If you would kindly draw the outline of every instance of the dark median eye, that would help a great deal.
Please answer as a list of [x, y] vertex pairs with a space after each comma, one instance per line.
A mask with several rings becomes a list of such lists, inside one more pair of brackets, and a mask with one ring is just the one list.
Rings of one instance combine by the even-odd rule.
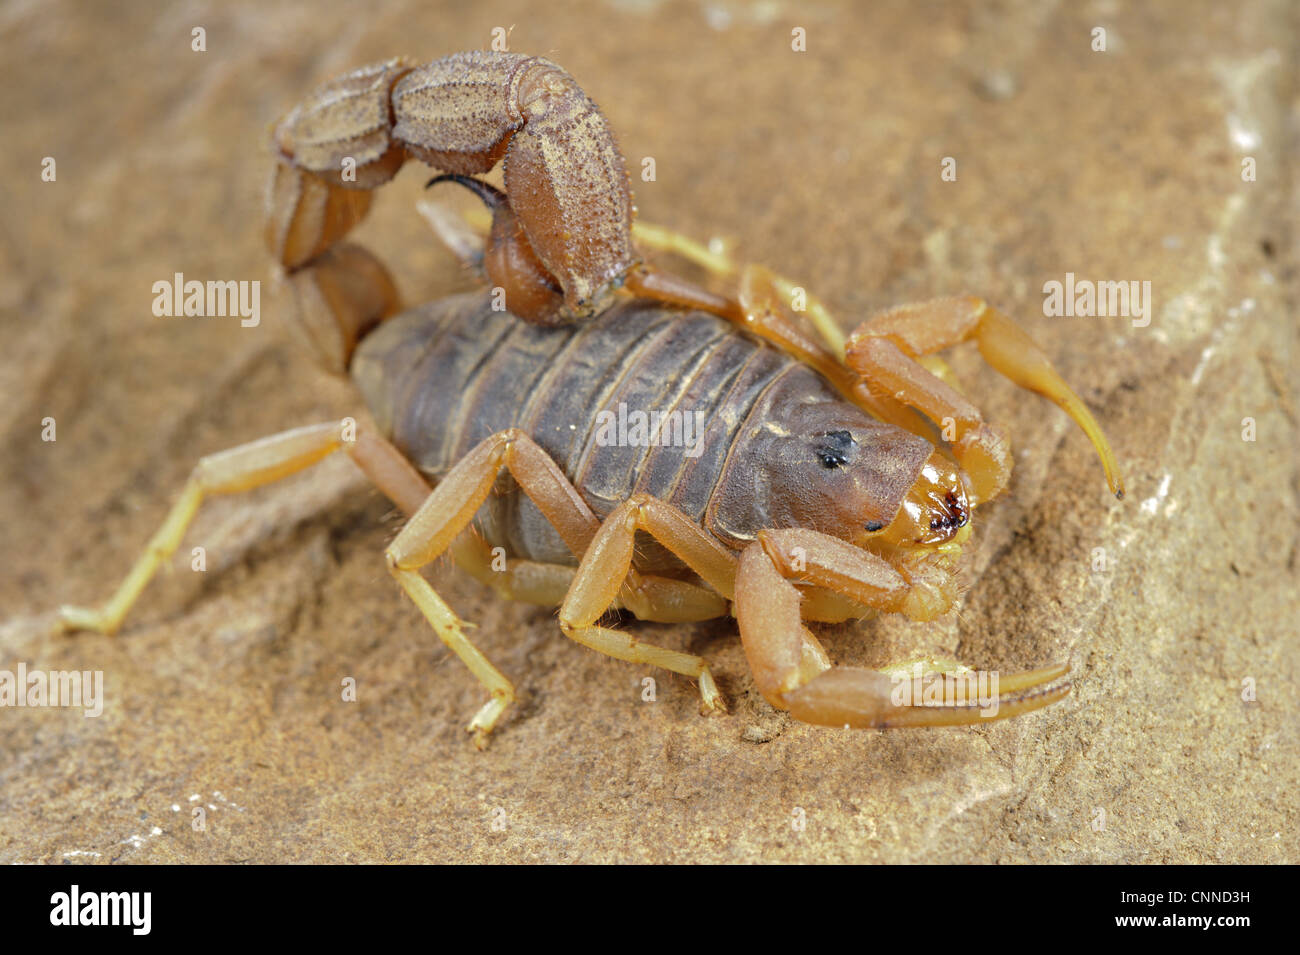
[[849, 452], [855, 441], [850, 432], [842, 430], [823, 433], [815, 436], [821, 439], [814, 450], [823, 466], [828, 469], [832, 469], [845, 466], [849, 461]]

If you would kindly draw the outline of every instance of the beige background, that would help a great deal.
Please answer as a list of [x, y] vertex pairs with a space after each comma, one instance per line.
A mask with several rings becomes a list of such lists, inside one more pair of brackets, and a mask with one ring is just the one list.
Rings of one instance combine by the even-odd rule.
[[[626, 0], [540, 13], [541, 4], [340, 3], [327, 10], [261, 1], [170, 6], [7, 2], [0, 6], [0, 104], [8, 164], [0, 181], [0, 436], [0, 668], [103, 669], [109, 702], [99, 720], [65, 710], [0, 709], [0, 862], [464, 861], [1297, 862], [1296, 280], [1297, 14], [1290, 3], [708, 4]], [[701, 237], [734, 237], [739, 255], [799, 278], [834, 306], [846, 327], [880, 306], [947, 293], [976, 292], [998, 302], [1042, 342], [1106, 427], [1126, 471], [1129, 500], [1111, 500], [1086, 440], [1050, 404], [1012, 389], [963, 346], [952, 361], [989, 416], [1010, 428], [1018, 455], [1010, 495], [977, 514], [977, 552], [960, 609], [933, 625], [888, 618], [826, 632], [837, 658], [866, 666], [933, 651], [1008, 670], [1071, 658], [1077, 691], [1047, 712], [974, 730], [845, 733], [795, 725], [756, 696], [732, 624], [631, 627], [713, 659], [732, 713], [703, 721], [691, 683], [658, 672], [658, 702], [640, 702], [643, 671], [565, 642], [549, 610], [503, 603], [449, 565], [430, 575], [522, 693], [489, 752], [476, 753], [462, 729], [483, 695], [387, 578], [381, 554], [397, 517], [343, 459], [250, 497], [207, 505], [169, 575], [153, 584], [119, 638], [51, 636], [51, 609], [108, 595], [201, 454], [356, 409], [348, 388], [316, 373], [291, 344], [268, 281], [256, 330], [229, 319], [154, 319], [150, 286], [161, 278], [269, 279], [259, 228], [269, 125], [319, 80], [401, 52], [428, 58], [488, 44], [493, 26], [512, 27], [510, 47], [560, 61], [604, 108], [633, 167], [653, 155], [659, 179], [635, 189], [643, 217]], [[385, 190], [360, 237], [391, 263], [411, 302], [473, 287], [414, 211], [427, 171], [414, 168]], [[1040, 288], [1069, 271], [1094, 280], [1150, 280], [1156, 313], [1146, 329], [1119, 318], [1045, 318]], [[188, 547], [202, 543], [210, 556], [206, 575], [189, 571]], [[358, 679], [360, 703], [339, 702], [343, 677]], [[41, 157], [57, 158], [57, 183], [39, 182]], [[942, 157], [958, 159], [958, 182], [940, 182]], [[207, 28], [207, 53], [190, 51], [191, 27]], [[1241, 156], [1257, 158], [1258, 182], [1241, 181]], [[1096, 25], [1109, 28], [1107, 53], [1089, 49]], [[790, 51], [793, 25], [807, 29], [808, 52]], [[57, 419], [57, 443], [40, 441], [42, 417]], [[1114, 569], [1092, 573], [1093, 549], [1104, 548]], [[208, 829], [192, 831], [189, 809], [203, 805]], [[1257, 420], [1258, 441], [1240, 440], [1245, 416]], [[1257, 682], [1258, 703], [1240, 699], [1246, 678]]]

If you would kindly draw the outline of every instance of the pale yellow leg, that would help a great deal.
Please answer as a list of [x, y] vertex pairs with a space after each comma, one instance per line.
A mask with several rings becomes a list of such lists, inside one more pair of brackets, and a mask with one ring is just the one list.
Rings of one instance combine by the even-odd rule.
[[620, 660], [660, 667], [698, 680], [701, 697], [700, 713], [707, 715], [725, 712], [726, 705], [705, 661], [697, 656], [647, 643], [625, 632], [595, 625], [583, 626], [571, 626], [564, 628], [565, 634], [579, 644]]
[[494, 558], [491, 549], [473, 529], [469, 529], [456, 538], [449, 550], [457, 565], [482, 583], [490, 587], [503, 599], [519, 601], [554, 607], [562, 600], [576, 567], [510, 558], [502, 569], [496, 569], [493, 565]]
[[530, 438], [513, 429], [493, 435], [472, 449], [438, 484], [385, 552], [391, 573], [443, 641], [489, 691], [490, 698], [466, 727], [481, 749], [506, 708], [515, 698], [513, 686], [464, 635], [461, 621], [419, 573], [419, 569], [449, 549], [483, 504], [502, 469], [506, 468], [573, 548], [584, 548], [597, 524], [595, 517], [551, 459]]
[[[510, 557], [501, 569], [495, 568], [493, 551], [472, 529], [460, 535], [449, 549], [458, 566], [492, 589], [503, 599], [556, 607], [562, 603], [577, 570], [577, 566], [539, 562]], [[689, 582], [647, 574], [638, 575], [635, 588], [625, 587], [613, 604], [612, 609], [630, 611], [640, 620], [669, 623], [701, 621], [725, 616], [728, 611], [727, 601], [712, 590]], [[847, 619], [847, 614], [835, 619]]]
[[621, 591], [643, 592], [646, 580], [631, 567], [636, 533], [645, 531], [674, 553], [718, 593], [720, 610], [732, 592], [736, 564], [735, 557], [674, 508], [647, 495], [637, 494], [609, 514], [584, 556], [560, 610], [560, 625], [565, 634], [578, 642], [624, 660], [652, 664], [698, 679], [702, 698], [702, 712], [722, 712], [726, 707], [705, 661], [700, 657], [647, 644], [624, 633], [595, 625]]
[[[722, 278], [735, 279], [741, 272], [725, 248], [715, 249], [704, 245], [676, 231], [641, 221], [633, 222], [633, 237], [641, 244], [649, 248], [677, 255]], [[769, 273], [772, 285], [788, 302], [793, 300], [796, 288], [803, 288], [806, 316], [832, 353], [842, 361], [844, 354], [845, 336], [837, 322], [822, 302], [804, 288], [781, 276]]]
[[218, 494], [232, 494], [265, 485], [305, 469], [335, 451], [345, 448], [373, 481], [400, 506], [411, 510], [428, 491], [428, 486], [409, 463], [390, 444], [367, 430], [358, 429], [355, 439], [344, 440], [342, 423], [332, 422], [295, 429], [205, 457], [195, 467], [178, 500], [112, 597], [97, 609], [63, 606], [59, 613], [62, 630], [87, 630], [113, 634], [158, 569], [174, 552], [205, 497]]
[[391, 572], [443, 642], [449, 647], [489, 692], [490, 698], [473, 718], [467, 728], [475, 737], [476, 744], [482, 749], [486, 744], [488, 736], [504, 711], [515, 698], [513, 685], [464, 634], [461, 622], [451, 609], [415, 569], [398, 567], [390, 547], [389, 555]]
[[[513, 686], [465, 637], [461, 622], [418, 572], [420, 568], [451, 548], [486, 499], [502, 469], [507, 469], [576, 555], [589, 555], [601, 525], [564, 474], [537, 444], [521, 432], [512, 428], [490, 437], [471, 450], [437, 485], [386, 552], [390, 570], [441, 638], [489, 690], [491, 697], [468, 727], [481, 747], [514, 697]], [[646, 586], [623, 594], [624, 603], [637, 614], [681, 610], [694, 620], [708, 609], [713, 617], [726, 610], [726, 601], [711, 593], [712, 604], [706, 607], [699, 595], [707, 592], [684, 582], [655, 578], [642, 581]], [[650, 663], [700, 678], [707, 700], [718, 696], [702, 659], [651, 646], [617, 633], [613, 638], [574, 639], [621, 659]], [[471, 543], [455, 545], [472, 570], [491, 558]], [[626, 572], [613, 581], [610, 596], [596, 616], [613, 602], [621, 588]]]

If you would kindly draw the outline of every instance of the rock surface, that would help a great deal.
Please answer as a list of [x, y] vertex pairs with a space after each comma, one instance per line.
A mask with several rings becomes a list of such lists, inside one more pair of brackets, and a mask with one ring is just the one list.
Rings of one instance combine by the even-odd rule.
[[[0, 435], [0, 669], [103, 670], [107, 701], [97, 720], [67, 709], [0, 709], [0, 863], [445, 861], [1298, 862], [1298, 776], [1296, 341], [1297, 104], [1295, 10], [1286, 3], [876, 5], [613, 2], [542, 15], [534, 4], [416, 2], [317, 9], [262, 0], [206, 6], [6, 4], [0, 11], [7, 169], [0, 247]], [[560, 61], [604, 108], [629, 160], [642, 217], [699, 237], [733, 237], [738, 259], [768, 263], [824, 297], [846, 327], [876, 308], [942, 294], [980, 293], [1019, 319], [1093, 408], [1122, 460], [1129, 499], [1111, 499], [1086, 441], [1054, 407], [999, 380], [967, 345], [951, 363], [986, 413], [1014, 436], [1017, 468], [1009, 495], [980, 511], [968, 587], [955, 613], [925, 626], [889, 618], [825, 630], [839, 661], [869, 666], [932, 652], [1007, 670], [1071, 659], [1076, 691], [1043, 713], [972, 730], [845, 732], [796, 725], [757, 696], [731, 621], [692, 626], [628, 625], [711, 658], [732, 712], [701, 720], [689, 681], [608, 660], [563, 639], [549, 610], [505, 603], [446, 563], [429, 575], [522, 694], [488, 752], [476, 753], [462, 729], [483, 694], [389, 580], [381, 555], [398, 518], [342, 458], [262, 492], [206, 504], [168, 575], [159, 576], [118, 638], [52, 635], [52, 608], [105, 598], [144, 544], [200, 455], [280, 430], [355, 412], [351, 391], [313, 370], [285, 335], [260, 235], [269, 125], [320, 80], [369, 61], [487, 46], [500, 25], [514, 48]], [[473, 286], [416, 213], [426, 170], [407, 169], [383, 192], [358, 236], [390, 264], [414, 302]], [[152, 285], [174, 275], [265, 281], [260, 322], [152, 316]], [[1151, 319], [1045, 316], [1042, 286], [1067, 274], [1095, 281], [1150, 281]], [[190, 573], [189, 547], [207, 550], [207, 573]], [[356, 678], [359, 702], [341, 702], [344, 678]], [[639, 181], [643, 157], [655, 158], [656, 182]], [[793, 27], [806, 29], [807, 52], [791, 51]], [[642, 702], [642, 678], [654, 675], [657, 701]], [[57, 181], [40, 181], [45, 156], [56, 158]], [[206, 52], [191, 50], [192, 28], [206, 29]], [[43, 418], [56, 419], [57, 441], [41, 441]]]

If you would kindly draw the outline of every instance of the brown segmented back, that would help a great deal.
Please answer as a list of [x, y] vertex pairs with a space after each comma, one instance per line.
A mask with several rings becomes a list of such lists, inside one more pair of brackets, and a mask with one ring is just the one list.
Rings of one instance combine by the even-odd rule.
[[[767, 527], [810, 526], [807, 513], [820, 495], [841, 493], [835, 480], [867, 480], [867, 495], [885, 521], [893, 515], [933, 448], [927, 441], [873, 419], [846, 401], [815, 371], [713, 315], [641, 302], [623, 303], [584, 326], [543, 329], [491, 309], [489, 296], [471, 293], [421, 306], [381, 325], [360, 343], [350, 370], [384, 434], [425, 473], [438, 479], [480, 441], [511, 426], [525, 431], [556, 461], [600, 519], [638, 490], [671, 503], [733, 550]], [[514, 493], [492, 497], [476, 519], [486, 538], [515, 556], [552, 563], [576, 563], [567, 546], [526, 496]], [[679, 446], [599, 445], [595, 425], [599, 411], [617, 414], [621, 403], [631, 412], [700, 412], [705, 432], [698, 457]], [[812, 461], [793, 459], [802, 446], [773, 439], [835, 428], [852, 429], [871, 465], [856, 475], [820, 471]], [[643, 567], [654, 569], [664, 556], [649, 547]]]

